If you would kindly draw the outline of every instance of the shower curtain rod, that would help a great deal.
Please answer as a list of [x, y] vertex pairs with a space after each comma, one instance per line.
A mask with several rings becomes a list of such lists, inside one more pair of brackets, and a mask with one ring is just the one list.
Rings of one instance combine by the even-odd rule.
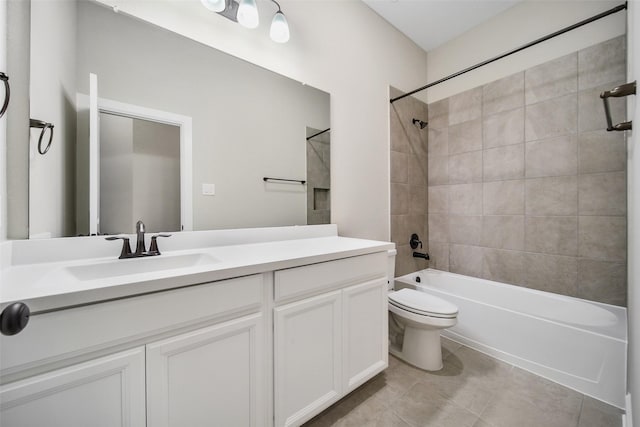
[[319, 132], [312, 135], [306, 138], [307, 142], [308, 141], [318, 136], [330, 131], [330, 128], [327, 128], [327, 129], [320, 131]]
[[519, 47], [497, 56], [462, 70], [421, 87], [405, 94], [390, 99], [391, 104], [399, 100], [454, 78], [483, 66], [501, 59], [558, 36], [590, 23], [608, 16], [623, 10], [627, 9], [627, 1], [625, 3], [572, 25], [545, 36]]

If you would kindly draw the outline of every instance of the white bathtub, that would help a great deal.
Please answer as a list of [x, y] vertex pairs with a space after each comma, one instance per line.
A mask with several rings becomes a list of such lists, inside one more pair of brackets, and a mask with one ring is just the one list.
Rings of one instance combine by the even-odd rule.
[[579, 299], [431, 269], [395, 278], [395, 288], [410, 287], [435, 295], [456, 304], [459, 308], [458, 325], [442, 332], [444, 336], [620, 408], [625, 408], [627, 332], [626, 308], [618, 307]]

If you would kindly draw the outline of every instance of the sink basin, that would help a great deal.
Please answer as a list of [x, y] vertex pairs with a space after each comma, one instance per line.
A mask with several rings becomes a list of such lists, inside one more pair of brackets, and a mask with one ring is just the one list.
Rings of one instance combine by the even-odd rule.
[[84, 265], [67, 267], [66, 270], [77, 279], [83, 281], [128, 275], [150, 273], [167, 270], [177, 269], [208, 265], [218, 261], [214, 258], [205, 254], [187, 254], [183, 255], [162, 255], [150, 257], [135, 258], [109, 261]]

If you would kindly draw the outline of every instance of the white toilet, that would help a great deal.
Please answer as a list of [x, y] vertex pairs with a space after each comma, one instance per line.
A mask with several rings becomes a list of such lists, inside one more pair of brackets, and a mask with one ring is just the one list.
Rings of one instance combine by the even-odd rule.
[[458, 308], [454, 304], [424, 292], [406, 288], [398, 291], [390, 290], [388, 296], [390, 343], [389, 352], [399, 358], [419, 368], [430, 371], [440, 370], [443, 366], [440, 338], [440, 330], [454, 326], [457, 322]]

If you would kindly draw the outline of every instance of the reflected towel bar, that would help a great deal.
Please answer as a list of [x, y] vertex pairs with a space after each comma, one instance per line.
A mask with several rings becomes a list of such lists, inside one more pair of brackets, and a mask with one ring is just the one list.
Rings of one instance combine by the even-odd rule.
[[326, 128], [328, 129], [323, 130], [308, 137], [305, 139], [308, 141], [312, 139], [325, 133], [330, 131], [330, 128]]
[[609, 91], [605, 91], [600, 94], [600, 98], [604, 101], [603, 102], [607, 124], [607, 131], [624, 131], [632, 129], [632, 121], [623, 122], [613, 125], [612, 120], [609, 103], [609, 98], [614, 97], [624, 97], [632, 95], [636, 95], [636, 81], [616, 87]]
[[269, 181], [288, 182], [299, 183], [304, 185], [306, 182], [306, 180], [285, 179], [280, 178], [264, 177], [263, 180], [264, 181], [266, 182]]

